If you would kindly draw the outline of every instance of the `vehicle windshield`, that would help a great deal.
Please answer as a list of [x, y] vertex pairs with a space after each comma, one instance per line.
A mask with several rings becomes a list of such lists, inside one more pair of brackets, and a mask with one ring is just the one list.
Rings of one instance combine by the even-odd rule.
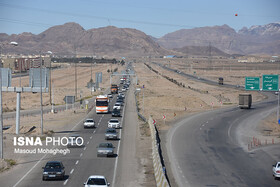
[[110, 120], [111, 123], [118, 123], [118, 120]]
[[112, 148], [113, 147], [112, 144], [104, 143], [102, 143], [98, 146], [101, 148]]
[[86, 122], [94, 123], [93, 122], [95, 121], [91, 120], [86, 120]]
[[96, 106], [108, 106], [108, 102], [106, 101], [96, 101]]
[[47, 169], [60, 169], [61, 167], [60, 163], [47, 163], [45, 167]]
[[110, 133], [115, 133], [117, 131], [113, 129], [108, 129], [107, 132]]
[[90, 178], [87, 183], [87, 185], [106, 185], [106, 183], [104, 179], [96, 178]]

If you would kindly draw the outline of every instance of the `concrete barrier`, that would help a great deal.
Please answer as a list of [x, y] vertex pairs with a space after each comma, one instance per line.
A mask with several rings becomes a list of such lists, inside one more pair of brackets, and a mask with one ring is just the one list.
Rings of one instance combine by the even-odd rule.
[[158, 150], [158, 145], [156, 137], [156, 132], [157, 134], [155, 127], [153, 123], [154, 121], [151, 116], [148, 121], [151, 133], [152, 143], [152, 153], [154, 170], [154, 174], [156, 181], [156, 183], [157, 187], [168, 187], [170, 186], [168, 182], [165, 174], [165, 170], [162, 165]]

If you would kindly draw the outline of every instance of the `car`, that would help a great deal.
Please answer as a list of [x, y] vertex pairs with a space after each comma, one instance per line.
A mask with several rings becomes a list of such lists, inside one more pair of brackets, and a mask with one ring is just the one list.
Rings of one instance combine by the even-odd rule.
[[121, 110], [115, 109], [114, 108], [111, 114], [112, 114], [112, 117], [121, 117]]
[[114, 107], [113, 105], [113, 110], [116, 109], [120, 110], [121, 108], [121, 103], [117, 102], [118, 103], [115, 103]]
[[65, 170], [63, 169], [65, 169], [61, 161], [48, 161], [45, 166], [46, 167], [42, 167], [43, 171], [42, 179], [43, 181], [49, 179], [58, 179], [63, 180], [65, 175]]
[[83, 147], [83, 139], [79, 136], [81, 135], [75, 134], [74, 134], [70, 136], [69, 135], [67, 147], [69, 148], [74, 147]]
[[84, 128], [95, 128], [95, 121], [92, 119], [86, 119], [84, 122]]
[[108, 128], [120, 128], [120, 123], [118, 119], [110, 119], [108, 122]]
[[118, 98], [116, 101], [116, 103], [122, 104], [120, 105], [123, 106], [123, 99], [122, 98]]
[[114, 148], [115, 148], [112, 143], [100, 143], [97, 148], [97, 154], [98, 158], [100, 156], [114, 156]]
[[109, 93], [109, 94], [106, 95], [110, 98], [114, 97], [113, 96], [113, 95]]
[[117, 129], [112, 128], [108, 128], [106, 129], [105, 138], [106, 140], [111, 139], [117, 140], [118, 138], [118, 134], [116, 130]]
[[280, 162], [278, 162], [274, 165], [272, 165], [273, 169], [272, 167], [273, 175], [275, 178], [275, 179], [280, 178]]
[[123, 92], [127, 90], [126, 89], [124, 86], [122, 89]]
[[119, 94], [119, 96], [122, 96], [120, 97], [125, 98], [125, 94], [123, 93]]
[[110, 186], [110, 182], [109, 184], [107, 180], [104, 176], [98, 175], [91, 175], [93, 176], [89, 176], [87, 180], [84, 184], [85, 187], [106, 187]]

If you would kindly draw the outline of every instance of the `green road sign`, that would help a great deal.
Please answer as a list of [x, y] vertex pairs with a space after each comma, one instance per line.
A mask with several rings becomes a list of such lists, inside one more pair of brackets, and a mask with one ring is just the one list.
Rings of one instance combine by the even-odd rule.
[[259, 90], [260, 88], [260, 78], [258, 77], [245, 77], [245, 90]]
[[263, 90], [266, 91], [278, 91], [278, 82], [279, 78], [278, 75], [263, 75]]

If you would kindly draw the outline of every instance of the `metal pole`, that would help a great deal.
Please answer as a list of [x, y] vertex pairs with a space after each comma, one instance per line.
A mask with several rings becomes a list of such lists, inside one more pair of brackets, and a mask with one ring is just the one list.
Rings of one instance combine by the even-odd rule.
[[51, 54], [50, 56], [50, 67], [49, 65], [50, 70], [49, 74], [50, 80], [49, 81], [49, 85], [50, 91], [49, 89], [50, 95], [50, 103], [53, 107], [52, 100], [52, 85], [51, 72], [51, 67], [52, 69], [51, 62]]
[[21, 100], [21, 92], [17, 92], [17, 99], [16, 114], [16, 133], [18, 136], [20, 129], [20, 114]]
[[43, 104], [42, 101], [43, 103], [42, 99], [43, 101], [42, 94], [42, 62], [41, 51], [40, 54], [40, 91], [41, 105], [40, 103], [41, 107], [41, 133], [43, 136]]
[[143, 116], [144, 114], [144, 87], [143, 89]]
[[[52, 91], [52, 111], [54, 114], [54, 99], [53, 88]], [[54, 86], [54, 84], [51, 85]]]
[[[0, 59], [0, 137], [1, 135], [0, 140], [0, 156], [2, 160], [3, 158], [3, 118], [2, 103], [2, 59]], [[1, 56], [1, 50], [0, 52], [0, 58]]]
[[277, 122], [279, 125], [279, 121], [278, 123], [279, 119], [279, 104], [280, 94], [278, 89], [278, 99], [277, 112]]
[[93, 81], [92, 76], [92, 64], [94, 63], [91, 63], [91, 78], [90, 85], [91, 83], [90, 87], [91, 91], [91, 96], [92, 94], [92, 85]]

